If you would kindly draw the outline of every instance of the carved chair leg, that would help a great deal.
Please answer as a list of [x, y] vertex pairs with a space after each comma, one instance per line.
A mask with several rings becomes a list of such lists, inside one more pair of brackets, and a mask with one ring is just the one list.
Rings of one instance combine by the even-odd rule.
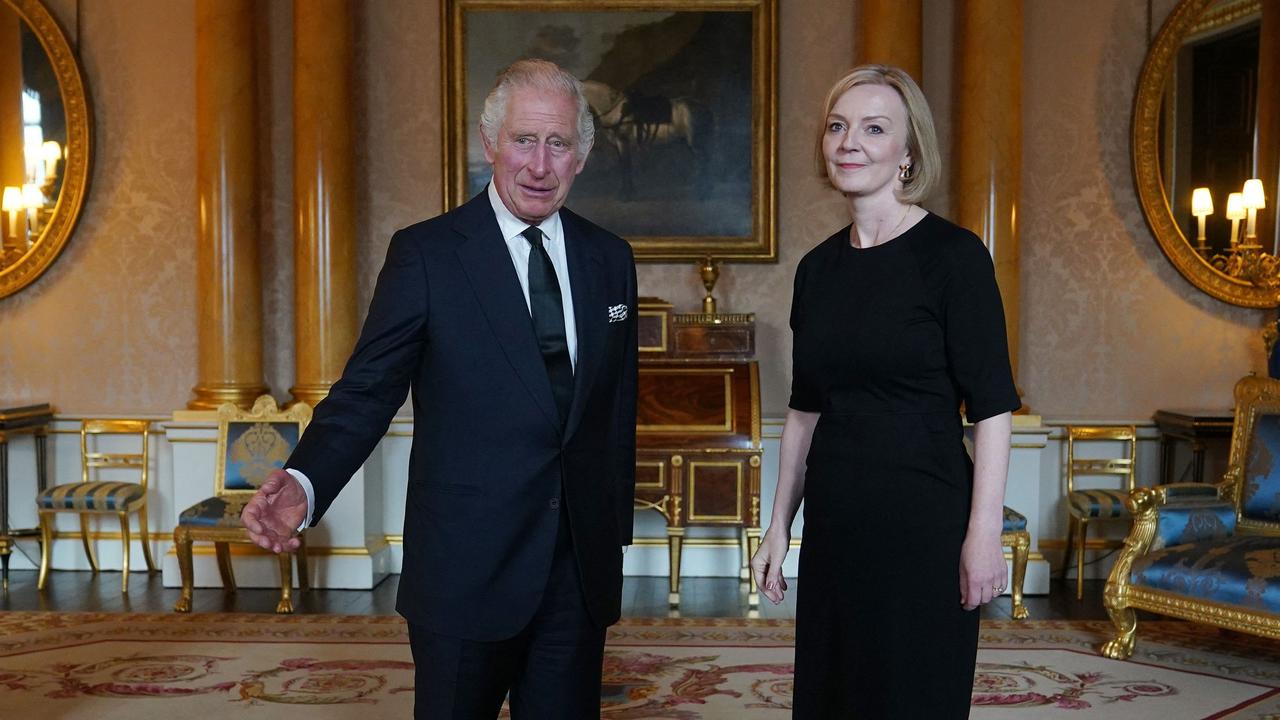
[[309, 579], [308, 558], [306, 550], [305, 535], [299, 535], [299, 546], [294, 554], [296, 558], [297, 566], [297, 572], [300, 592], [309, 590]]
[[668, 602], [671, 607], [677, 607], [680, 602], [680, 577], [682, 544], [685, 531], [684, 527], [667, 527], [669, 550], [669, 591]]
[[97, 573], [99, 569], [92, 542], [90, 538], [89, 519], [88, 514], [82, 513], [79, 516], [82, 542], [92, 572]]
[[131, 541], [128, 512], [119, 512], [118, 519], [121, 527], [122, 559], [121, 571], [122, 593], [128, 594], [128, 583]]
[[149, 524], [145, 503], [137, 510], [139, 521], [139, 535], [141, 539], [143, 553], [145, 562], [149, 573], [154, 573], [158, 569], [153, 557], [150, 543]]
[[1084, 556], [1087, 538], [1087, 534], [1088, 522], [1086, 518], [1082, 517], [1078, 519], [1078, 526], [1076, 554], [1077, 569], [1076, 580], [1076, 598], [1078, 601], [1082, 600], [1083, 594], [1083, 582]]
[[292, 573], [293, 554], [286, 552], [277, 553], [277, 558], [280, 570], [281, 596], [276, 608], [276, 614], [289, 614], [294, 612], [292, 600]]
[[1018, 534], [1012, 546], [1013, 558], [1012, 584], [1011, 588], [1012, 602], [1012, 615], [1014, 619], [1021, 620], [1029, 618], [1029, 612], [1023, 601], [1023, 589], [1029, 552], [1029, 533], [1024, 531]]
[[189, 534], [185, 528], [179, 527], [174, 532], [175, 553], [179, 564], [182, 585], [180, 598], [173, 608], [175, 612], [186, 613], [191, 612], [194, 580], [193, 573], [192, 542]]
[[45, 589], [51, 564], [51, 548], [53, 540], [54, 524], [54, 513], [41, 511], [40, 515], [41, 547], [41, 562], [37, 587], [41, 592]]
[[237, 587], [231, 560], [229, 544], [225, 542], [215, 542], [215, 551], [220, 575], [225, 592], [233, 593], [237, 591]]
[[1100, 649], [1101, 653], [1107, 657], [1118, 660], [1128, 659], [1132, 654], [1135, 646], [1136, 626], [1136, 614], [1134, 610], [1125, 606], [1108, 607], [1107, 611], [1116, 629], [1115, 637], [1102, 645]]
[[1060, 579], [1065, 582], [1067, 578], [1068, 570], [1071, 565], [1072, 553], [1074, 546], [1074, 539], [1076, 530], [1075, 517], [1072, 513], [1068, 512], [1068, 522], [1067, 535], [1060, 573]]

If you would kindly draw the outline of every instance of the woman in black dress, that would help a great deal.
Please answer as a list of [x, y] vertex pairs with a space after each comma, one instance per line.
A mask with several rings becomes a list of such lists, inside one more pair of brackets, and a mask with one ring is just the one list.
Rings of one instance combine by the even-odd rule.
[[[790, 543], [790, 527], [802, 498], [805, 502], [805, 523], [799, 568], [794, 706], [794, 718], [967, 719], [977, 647], [978, 607], [1004, 591], [1007, 571], [1000, 539], [1013, 410], [1021, 407], [1010, 369], [1003, 311], [990, 256], [980, 238], [918, 206], [941, 174], [936, 136], [927, 103], [915, 82], [901, 69], [868, 64], [851, 70], [827, 95], [818, 159], [832, 185], [847, 197], [853, 222], [810, 251], [797, 267], [792, 310], [793, 386], [782, 438], [778, 485], [770, 524], [751, 566], [768, 599], [779, 603], [787, 586], [780, 571]], [[974, 427], [974, 460], [964, 450], [960, 404]]]

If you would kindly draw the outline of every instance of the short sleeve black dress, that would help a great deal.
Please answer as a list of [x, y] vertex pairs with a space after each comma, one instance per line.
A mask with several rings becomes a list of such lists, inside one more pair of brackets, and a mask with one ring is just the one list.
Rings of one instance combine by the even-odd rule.
[[807, 459], [804, 493], [804, 528], [799, 568], [794, 718], [968, 718], [978, 633], [978, 611], [965, 611], [960, 603], [959, 562], [969, 514], [973, 468], [963, 444], [960, 404], [972, 423], [1020, 407], [1010, 368], [1002, 305], [989, 252], [974, 234], [930, 213], [903, 234], [866, 250], [850, 246], [848, 226], [806, 254], [797, 269], [791, 319], [794, 338], [792, 409], [821, 413]]

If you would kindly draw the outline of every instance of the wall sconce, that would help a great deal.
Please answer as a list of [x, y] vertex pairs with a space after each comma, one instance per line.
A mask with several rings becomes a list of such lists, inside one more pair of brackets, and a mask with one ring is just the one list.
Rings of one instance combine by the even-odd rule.
[[1192, 214], [1198, 219], [1197, 250], [1203, 257], [1207, 257], [1209, 250], [1206, 240], [1205, 231], [1206, 217], [1214, 212], [1212, 198], [1209, 188], [1205, 187], [1194, 188], [1192, 196]]
[[[1232, 242], [1225, 254], [1215, 254], [1209, 262], [1218, 270], [1229, 276], [1252, 284], [1259, 287], [1272, 288], [1280, 287], [1280, 241], [1271, 253], [1266, 253], [1256, 237], [1256, 223], [1257, 211], [1266, 207], [1264, 191], [1261, 180], [1256, 178], [1246, 181], [1241, 193], [1231, 193], [1228, 198], [1226, 217], [1232, 220]], [[1240, 219], [1246, 220], [1243, 240], [1236, 241]], [[1193, 214], [1197, 214], [1196, 195], [1201, 189], [1193, 191]], [[1200, 225], [1202, 238], [1204, 218], [1200, 216]], [[1201, 249], [1205, 242], [1201, 239]]]

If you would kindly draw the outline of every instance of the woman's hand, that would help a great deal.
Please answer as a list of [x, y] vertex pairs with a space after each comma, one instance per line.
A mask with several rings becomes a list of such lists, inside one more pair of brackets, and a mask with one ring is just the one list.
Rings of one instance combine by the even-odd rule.
[[994, 533], [988, 531], [979, 533], [970, 532], [966, 537], [962, 547], [960, 566], [960, 593], [962, 605], [966, 611], [987, 603], [1003, 592], [1006, 586], [1007, 568], [998, 532]]
[[788, 587], [782, 575], [782, 567], [790, 546], [789, 532], [775, 530], [776, 525], [770, 527], [763, 537], [760, 545], [750, 562], [751, 572], [760, 591], [775, 605], [781, 602]]

